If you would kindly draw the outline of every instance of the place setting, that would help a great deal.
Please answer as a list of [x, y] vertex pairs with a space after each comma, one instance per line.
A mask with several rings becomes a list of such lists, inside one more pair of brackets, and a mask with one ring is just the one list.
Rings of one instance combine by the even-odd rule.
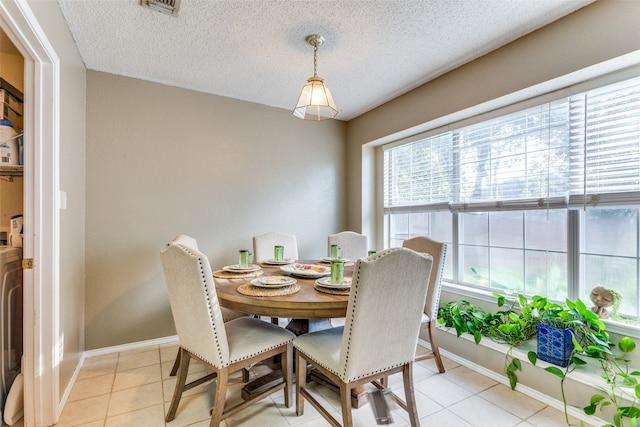
[[251, 251], [243, 249], [239, 251], [239, 263], [225, 266], [221, 270], [213, 271], [213, 276], [218, 278], [237, 279], [243, 279], [262, 276], [263, 272], [259, 264], [250, 263]]
[[332, 244], [330, 248], [330, 256], [322, 257], [318, 262], [330, 264], [332, 261], [337, 260], [342, 261], [347, 266], [352, 266], [355, 264], [349, 259], [343, 257], [342, 248], [338, 245]]
[[352, 279], [344, 277], [344, 270], [345, 262], [339, 259], [331, 260], [331, 265], [328, 277], [323, 277], [319, 278], [315, 281], [314, 288], [315, 289], [320, 292], [337, 295], [348, 295], [351, 287]]
[[285, 274], [290, 275], [306, 278], [320, 278], [331, 274], [331, 269], [329, 266], [325, 266], [314, 264], [294, 263], [280, 267], [280, 271]]
[[278, 296], [289, 295], [297, 292], [300, 290], [300, 286], [295, 278], [281, 275], [275, 275], [271, 276], [265, 276], [252, 279], [249, 283], [244, 284], [237, 288], [237, 291], [242, 294], [252, 296]]
[[274, 245], [274, 257], [270, 259], [264, 260], [261, 263], [267, 266], [275, 266], [293, 264], [297, 260], [290, 258], [284, 258], [284, 246], [280, 245]]

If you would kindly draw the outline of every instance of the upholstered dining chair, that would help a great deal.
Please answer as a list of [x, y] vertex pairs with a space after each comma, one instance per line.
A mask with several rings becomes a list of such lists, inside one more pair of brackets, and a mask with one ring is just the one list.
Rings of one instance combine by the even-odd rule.
[[296, 260], [298, 259], [298, 249], [296, 236], [278, 232], [271, 232], [253, 237], [253, 254], [254, 262], [260, 262], [274, 258], [274, 246], [279, 245], [284, 246], [284, 258]]
[[[181, 244], [192, 249], [199, 250], [198, 244], [196, 239], [192, 237], [187, 235], [182, 234], [177, 236], [170, 242], [177, 244]], [[227, 321], [232, 320], [236, 318], [247, 316], [247, 314], [233, 310], [224, 307], [220, 307], [222, 315], [223, 321]], [[175, 376], [178, 370], [180, 362], [180, 351], [178, 351], [174, 364], [170, 372], [170, 376]], [[246, 383], [249, 377], [248, 371], [244, 371], [244, 377]]]
[[[173, 397], [166, 416], [167, 423], [175, 418], [183, 392], [207, 381], [215, 378], [215, 394], [211, 416], [210, 426], [218, 426], [221, 421], [276, 391], [284, 389], [285, 406], [290, 407], [292, 403], [292, 366], [293, 358], [292, 341], [295, 335], [284, 328], [250, 317], [242, 317], [223, 323], [210, 265], [206, 257], [197, 250], [178, 243], [170, 243], [160, 255], [172, 312], [180, 344], [180, 365]], [[225, 404], [229, 375], [247, 366], [280, 355], [284, 382], [249, 399], [227, 408]], [[205, 365], [212, 373], [186, 384], [190, 359], [196, 359]]]
[[415, 351], [417, 343], [432, 264], [431, 256], [403, 248], [392, 248], [356, 261], [344, 327], [331, 328], [298, 336], [294, 341], [296, 357], [296, 414], [302, 416], [304, 412], [304, 399], [308, 400], [331, 425], [341, 425], [330, 413], [306, 388], [307, 362], [340, 388], [343, 426], [352, 426], [351, 401], [351, 389], [371, 382], [379, 389], [387, 388], [378, 381], [381, 377], [402, 372], [404, 385], [405, 401], [390, 393], [400, 406], [408, 412], [412, 427], [419, 425], [414, 393], [412, 371]]
[[433, 261], [433, 267], [430, 276], [430, 283], [424, 308], [423, 323], [424, 328], [428, 329], [429, 339], [431, 347], [431, 351], [416, 357], [416, 361], [434, 358], [440, 373], [445, 373], [445, 368], [440, 355], [436, 334], [437, 318], [438, 309], [441, 291], [441, 281], [442, 273], [445, 261], [446, 249], [446, 244], [437, 241], [424, 236], [419, 236], [403, 241], [402, 246], [418, 252], [431, 254]]
[[367, 236], [351, 231], [345, 231], [334, 234], [328, 236], [328, 253], [330, 254], [331, 245], [338, 244], [341, 248], [343, 257], [354, 261], [360, 258], [366, 257], [368, 253], [368, 240]]

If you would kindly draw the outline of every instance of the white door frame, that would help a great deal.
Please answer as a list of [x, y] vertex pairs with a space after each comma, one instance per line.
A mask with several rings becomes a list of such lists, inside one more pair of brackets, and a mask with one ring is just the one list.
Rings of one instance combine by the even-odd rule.
[[0, 5], [0, 25], [24, 57], [25, 72], [24, 127], [24, 224], [23, 257], [33, 258], [35, 267], [30, 270], [24, 270], [23, 278], [24, 302], [24, 345], [25, 365], [23, 371], [25, 391], [25, 427], [45, 427], [55, 424], [60, 414], [59, 365], [63, 351], [59, 327], [59, 110], [59, 60], [28, 4], [23, 0], [1, 0]]

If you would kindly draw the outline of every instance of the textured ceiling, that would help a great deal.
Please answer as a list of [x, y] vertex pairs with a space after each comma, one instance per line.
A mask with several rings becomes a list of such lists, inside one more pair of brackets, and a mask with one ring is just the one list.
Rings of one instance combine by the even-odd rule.
[[291, 110], [307, 78], [313, 75], [313, 48], [305, 43], [306, 35], [319, 33], [327, 40], [318, 50], [318, 73], [331, 90], [340, 111], [335, 119], [350, 120], [444, 73], [462, 65], [588, 4], [594, 0], [217, 0], [181, 0], [177, 18], [141, 7], [140, 0], [58, 0], [81, 55], [88, 69], [137, 78]]

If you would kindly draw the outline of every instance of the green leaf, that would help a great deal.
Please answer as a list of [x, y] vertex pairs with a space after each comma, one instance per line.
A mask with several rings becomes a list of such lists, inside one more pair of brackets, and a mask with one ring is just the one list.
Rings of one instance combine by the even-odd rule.
[[558, 368], [554, 366], [550, 366], [550, 367], [545, 368], [545, 372], [546, 371], [562, 379], [564, 379], [565, 375], [563, 371]]
[[631, 352], [635, 349], [636, 345], [635, 343], [631, 338], [627, 337], [623, 337], [618, 344], [619, 348], [625, 353], [627, 353]]
[[592, 415], [595, 413], [596, 409], [596, 405], [590, 405], [583, 408], [583, 412], [588, 415]]
[[520, 318], [514, 313], [509, 313], [508, 317], [513, 321], [517, 323], [521, 322], [520, 321]]
[[479, 344], [481, 340], [482, 336], [480, 332], [481, 331], [476, 330], [473, 334], [474, 336], [474, 340], [476, 344]]
[[600, 394], [595, 394], [591, 396], [590, 400], [590, 404], [592, 405], [596, 405], [600, 402], [605, 399], [605, 396], [604, 396]]
[[572, 334], [571, 337], [572, 342], [574, 346], [576, 352], [582, 353], [584, 351], [582, 347], [577, 340], [574, 334]]
[[472, 321], [468, 321], [464, 324], [466, 325], [466, 330], [471, 333], [475, 332], [476, 330], [476, 326], [474, 322]]
[[640, 399], [640, 385], [636, 385], [634, 392], [635, 390], [635, 393], [636, 397]]
[[528, 359], [529, 360], [531, 364], [535, 366], [537, 361], [537, 353], [533, 351], [529, 351], [527, 355]]
[[511, 363], [513, 365], [519, 370], [522, 371], [522, 367], [520, 359], [514, 358]]
[[508, 372], [508, 376], [510, 384], [512, 390], [516, 390], [515, 389], [517, 385], [517, 377], [515, 374], [511, 373], [509, 374]]
[[520, 294], [518, 294], [518, 298], [520, 306], [523, 307], [527, 306], [528, 305], [528, 301], [526, 297], [524, 295]]
[[579, 358], [574, 356], [571, 361], [576, 365], [578, 366], [582, 366], [587, 364], [588, 363]]
[[636, 407], [626, 407], [625, 410], [625, 416], [636, 419], [640, 417], [640, 408]]

